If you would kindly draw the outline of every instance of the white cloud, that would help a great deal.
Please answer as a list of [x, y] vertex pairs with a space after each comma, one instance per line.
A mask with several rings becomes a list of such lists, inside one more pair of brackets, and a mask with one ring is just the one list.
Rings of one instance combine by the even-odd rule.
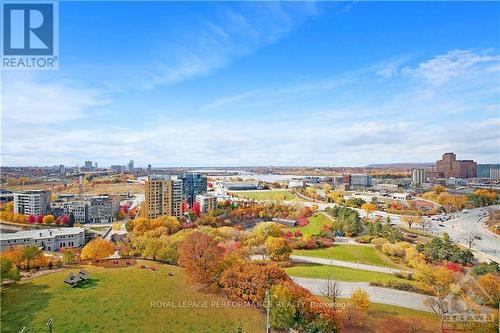
[[433, 59], [420, 63], [416, 68], [406, 67], [401, 72], [406, 76], [419, 80], [426, 85], [435, 86], [441, 86], [455, 79], [466, 78], [489, 71], [491, 71], [498, 67], [500, 63], [500, 55], [493, 54], [489, 51], [474, 52], [469, 50], [452, 50], [445, 54], [436, 56]]
[[70, 121], [86, 117], [90, 108], [103, 105], [109, 103], [106, 97], [99, 91], [79, 86], [69, 80], [65, 80], [57, 82], [44, 82], [31, 75], [16, 75], [4, 80], [2, 86], [2, 118], [3, 122], [13, 122], [23, 124], [52, 124]]

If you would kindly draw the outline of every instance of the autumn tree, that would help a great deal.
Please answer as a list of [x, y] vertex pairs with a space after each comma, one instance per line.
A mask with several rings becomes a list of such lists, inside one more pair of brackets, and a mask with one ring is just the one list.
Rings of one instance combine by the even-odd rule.
[[184, 269], [189, 279], [193, 282], [205, 285], [209, 285], [213, 283], [215, 279], [215, 274], [218, 266], [222, 259], [222, 253], [223, 251], [211, 237], [201, 232], [195, 231], [188, 235], [181, 243], [179, 247], [179, 257], [178, 262]]
[[1, 252], [1, 257], [7, 258], [9, 260], [18, 268], [21, 268], [21, 265], [24, 259], [23, 256], [23, 248], [20, 246], [14, 246], [16, 247], [11, 247]]
[[292, 252], [292, 250], [288, 243], [284, 238], [280, 237], [269, 237], [266, 241], [265, 246], [266, 244], [266, 250], [267, 254], [272, 261], [288, 261], [289, 257]]
[[25, 261], [26, 259], [26, 270], [28, 271], [30, 268], [30, 261], [34, 259], [38, 256], [42, 254], [42, 251], [37, 247], [39, 246], [27, 246], [22, 249], [22, 257]]
[[361, 205], [361, 209], [366, 212], [367, 216], [368, 216], [375, 211], [376, 211], [377, 207], [375, 204], [371, 203], [365, 203]]
[[490, 273], [481, 276], [478, 281], [479, 284], [488, 295], [489, 297], [488, 303], [493, 306], [498, 307], [500, 300], [500, 276]]
[[63, 261], [65, 264], [70, 264], [74, 262], [75, 256], [73, 252], [69, 249], [62, 249], [62, 253]]
[[43, 218], [43, 224], [53, 224], [55, 219], [53, 215], [45, 215]]
[[418, 224], [421, 225], [422, 217], [418, 215], [405, 215], [401, 217], [401, 221], [406, 224], [407, 224], [410, 229], [411, 229], [414, 224]]
[[83, 260], [99, 260], [111, 256], [115, 250], [113, 244], [99, 237], [92, 240], [85, 245], [81, 252], [80, 257]]
[[272, 286], [290, 280], [287, 274], [279, 267], [275, 264], [237, 263], [223, 271], [220, 278], [220, 282], [230, 299], [238, 299], [250, 302], [256, 304], [262, 304], [265, 297], [266, 290]]
[[323, 186], [323, 190], [325, 193], [325, 195], [330, 193], [331, 189], [332, 191], [332, 186], [330, 184], [326, 183]]
[[362, 289], [360, 288], [356, 288], [353, 292], [351, 296], [351, 303], [357, 310], [364, 311], [368, 310], [371, 306], [368, 293]]
[[330, 276], [328, 276], [327, 280], [324, 286], [321, 287], [321, 291], [324, 297], [325, 297], [331, 301], [333, 306], [333, 309], [336, 310], [337, 305], [337, 301], [341, 294], [341, 290], [337, 281], [330, 279]]
[[480, 233], [470, 231], [472, 232], [467, 232], [464, 236], [464, 240], [465, 240], [467, 244], [469, 249], [471, 249], [475, 242], [477, 240], [481, 239], [480, 237]]

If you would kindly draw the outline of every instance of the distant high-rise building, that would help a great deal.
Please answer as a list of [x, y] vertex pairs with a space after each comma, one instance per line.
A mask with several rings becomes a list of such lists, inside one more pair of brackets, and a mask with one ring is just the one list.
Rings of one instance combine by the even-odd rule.
[[59, 173], [63, 174], [64, 176], [65, 172], [65, 166], [61, 164], [60, 166], [59, 164]]
[[128, 166], [128, 171], [133, 171], [134, 167], [134, 160], [130, 160], [127, 166]]
[[121, 172], [126, 171], [127, 167], [126, 166], [118, 165], [111, 165], [111, 170], [114, 172]]
[[179, 179], [173, 179], [169, 176], [158, 175], [149, 176], [145, 183], [145, 199], [142, 216], [147, 218], [152, 219], [167, 215], [168, 216], [174, 216], [178, 218], [182, 217], [184, 196], [183, 191], [183, 182]]
[[98, 163], [96, 161], [94, 164], [94, 168], [96, 171], [98, 167]]
[[183, 187], [184, 195], [191, 208], [196, 198], [196, 195], [205, 193], [207, 190], [207, 177], [199, 173], [187, 173], [180, 176], [179, 178], [183, 183]]
[[446, 153], [442, 155], [442, 159], [436, 162], [436, 176], [442, 178], [475, 178], [476, 176], [477, 163], [471, 160], [457, 160], [455, 153]]
[[496, 179], [491, 175], [495, 173], [495, 168], [496, 170], [500, 169], [500, 164], [477, 164], [477, 178], [492, 179]]
[[93, 167], [93, 162], [91, 161], [85, 161], [84, 166], [86, 171], [92, 171]]
[[368, 187], [372, 185], [372, 178], [370, 175], [362, 174], [352, 174], [350, 180], [350, 185], [354, 188], [359, 188], [359, 187], [363, 188]]
[[151, 172], [151, 164], [149, 164], [148, 163], [147, 172]]
[[422, 184], [427, 182], [427, 171], [424, 169], [416, 169], [412, 171], [412, 184], [415, 186], [419, 186]]

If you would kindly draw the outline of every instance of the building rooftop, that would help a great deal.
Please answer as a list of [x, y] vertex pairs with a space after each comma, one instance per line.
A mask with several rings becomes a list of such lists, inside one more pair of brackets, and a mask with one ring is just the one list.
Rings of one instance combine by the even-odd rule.
[[14, 233], [6, 234], [2, 234], [1, 237], [2, 240], [6, 240], [24, 238], [48, 238], [57, 236], [72, 235], [80, 233], [85, 231], [85, 229], [80, 227], [67, 227], [65, 228], [38, 229], [19, 231]]

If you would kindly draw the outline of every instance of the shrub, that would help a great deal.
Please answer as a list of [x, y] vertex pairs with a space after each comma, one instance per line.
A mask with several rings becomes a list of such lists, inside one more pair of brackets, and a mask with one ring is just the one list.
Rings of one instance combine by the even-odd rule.
[[370, 243], [375, 237], [376, 236], [368, 235], [364, 235], [357, 237], [355, 240], [360, 243]]
[[402, 257], [405, 255], [405, 251], [403, 247], [404, 246], [398, 245], [400, 244], [384, 243], [381, 248], [383, 253], [388, 255], [398, 257]]
[[303, 217], [302, 217], [297, 220], [297, 222], [299, 227], [303, 227], [309, 224], [309, 222], [307, 218]]
[[369, 286], [376, 286], [390, 288], [400, 290], [413, 292], [425, 294], [431, 296], [435, 296], [436, 294], [434, 290], [430, 287], [419, 284], [394, 280], [383, 281], [375, 281], [369, 282]]
[[376, 247], [380, 247], [384, 244], [390, 242], [386, 239], [381, 237], [379, 238], [375, 238], [371, 240], [371, 243], [375, 245]]
[[447, 263], [446, 266], [447, 269], [453, 272], [461, 272], [463, 270], [461, 266], [459, 264], [450, 262], [451, 263]]

